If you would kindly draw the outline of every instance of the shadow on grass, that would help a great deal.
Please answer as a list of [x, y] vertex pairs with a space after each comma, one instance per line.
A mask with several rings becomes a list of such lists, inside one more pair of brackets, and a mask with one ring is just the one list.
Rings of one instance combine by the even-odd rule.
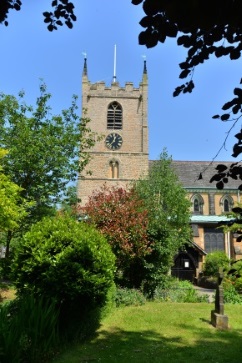
[[169, 336], [152, 330], [128, 331], [113, 327], [107, 331], [101, 329], [98, 336], [87, 342], [77, 347], [54, 362], [59, 363], [82, 363], [86, 362], [121, 363], [198, 363], [206, 362], [213, 363], [238, 363], [242, 361], [242, 330], [237, 330], [219, 331], [212, 327], [207, 320], [198, 317], [199, 323], [197, 328], [189, 324], [189, 321], [179, 324], [174, 323], [174, 328]]

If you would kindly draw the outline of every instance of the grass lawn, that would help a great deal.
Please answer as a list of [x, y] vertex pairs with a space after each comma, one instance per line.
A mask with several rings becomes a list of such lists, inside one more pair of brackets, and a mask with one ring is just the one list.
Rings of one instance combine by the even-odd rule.
[[230, 329], [226, 331], [219, 331], [210, 325], [210, 313], [214, 305], [205, 303], [167, 303], [149, 302], [143, 306], [118, 308], [110, 315], [104, 319], [95, 337], [82, 344], [77, 345], [62, 353], [54, 359], [52, 363], [87, 363], [92, 362], [115, 363], [197, 363], [205, 362], [216, 363], [242, 363], [242, 305], [225, 305], [225, 313], [229, 318]]

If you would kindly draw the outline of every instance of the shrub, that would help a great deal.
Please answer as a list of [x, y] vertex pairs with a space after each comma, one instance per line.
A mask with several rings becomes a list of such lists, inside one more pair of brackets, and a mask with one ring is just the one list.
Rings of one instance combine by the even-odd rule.
[[172, 278], [168, 281], [166, 286], [161, 286], [156, 289], [154, 297], [155, 300], [163, 301], [167, 301], [183, 303], [187, 302], [194, 303], [206, 301], [207, 303], [208, 299], [208, 296], [199, 296], [197, 292], [189, 281], [184, 280], [184, 281]]
[[239, 261], [235, 261], [231, 264], [231, 268], [229, 271], [227, 275], [228, 279], [233, 283], [235, 288], [238, 291], [236, 292], [242, 293], [242, 260], [237, 260]]
[[229, 268], [229, 259], [226, 254], [222, 251], [216, 251], [209, 253], [206, 257], [204, 268], [204, 275], [209, 276], [216, 276], [218, 272], [220, 267], [221, 267], [225, 270], [228, 270]]
[[224, 286], [224, 303], [241, 304], [242, 304], [242, 298], [236, 290], [236, 288], [230, 283], [225, 283]]
[[141, 291], [140, 291], [136, 289], [123, 288], [119, 287], [116, 291], [115, 301], [117, 307], [122, 306], [131, 306], [129, 305], [137, 306], [145, 304], [146, 299], [145, 298]]
[[[83, 335], [85, 328], [95, 329], [100, 317], [100, 310], [106, 303], [109, 290], [113, 285], [114, 267], [115, 259], [110, 247], [103, 236], [92, 227], [83, 223], [78, 222], [66, 215], [49, 218], [46, 218], [32, 227], [30, 231], [26, 233], [16, 250], [13, 265], [13, 271], [15, 278], [18, 295], [23, 296], [30, 293], [37, 297], [43, 296], [56, 301], [56, 305], [60, 310], [60, 323], [61, 331], [73, 336], [73, 334]], [[89, 319], [89, 325], [84, 321]]]
[[239, 277], [235, 279], [234, 286], [237, 292], [242, 293], [242, 277]]

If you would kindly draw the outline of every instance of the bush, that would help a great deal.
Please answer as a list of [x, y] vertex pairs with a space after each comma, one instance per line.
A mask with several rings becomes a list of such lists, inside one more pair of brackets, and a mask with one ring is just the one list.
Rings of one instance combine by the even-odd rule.
[[116, 305], [117, 307], [122, 306], [139, 306], [145, 304], [146, 300], [142, 292], [136, 289], [121, 288], [117, 288], [116, 293], [115, 299]]
[[163, 301], [167, 301], [183, 303], [187, 302], [194, 303], [208, 301], [208, 296], [199, 296], [193, 285], [189, 281], [183, 280], [185, 281], [171, 278], [167, 283], [166, 287], [162, 286], [157, 288], [155, 292], [154, 299], [155, 300]]
[[231, 264], [231, 268], [229, 271], [227, 275], [227, 277], [234, 286], [237, 292], [242, 293], [242, 260], [237, 260], [239, 261], [235, 261]]
[[225, 283], [224, 286], [224, 303], [238, 304], [242, 304], [242, 298], [236, 290], [236, 288], [230, 283]]
[[206, 257], [204, 268], [204, 275], [209, 276], [217, 276], [220, 267], [222, 267], [224, 271], [225, 270], [228, 271], [229, 267], [229, 263], [230, 261], [226, 254], [222, 251], [214, 251], [216, 252], [209, 253]]
[[234, 282], [234, 286], [237, 292], [242, 293], [242, 277], [237, 277], [239, 278], [236, 278]]
[[44, 219], [32, 227], [26, 234], [16, 249], [13, 264], [13, 271], [15, 278], [18, 296], [24, 296], [30, 293], [37, 297], [43, 296], [48, 299], [53, 299], [60, 310], [60, 324], [61, 332], [69, 334], [72, 338], [76, 334], [83, 336], [85, 328], [95, 329], [99, 321], [101, 308], [105, 306], [108, 294], [113, 285], [114, 269], [115, 258], [108, 243], [103, 236], [92, 227], [77, 221], [66, 215]]

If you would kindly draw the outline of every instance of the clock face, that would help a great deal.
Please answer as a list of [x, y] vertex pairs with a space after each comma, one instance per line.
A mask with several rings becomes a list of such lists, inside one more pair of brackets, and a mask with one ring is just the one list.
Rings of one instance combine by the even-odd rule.
[[106, 138], [105, 143], [108, 149], [109, 148], [111, 150], [115, 150], [119, 149], [122, 145], [123, 139], [122, 141], [122, 137], [119, 134], [115, 133], [110, 133]]

